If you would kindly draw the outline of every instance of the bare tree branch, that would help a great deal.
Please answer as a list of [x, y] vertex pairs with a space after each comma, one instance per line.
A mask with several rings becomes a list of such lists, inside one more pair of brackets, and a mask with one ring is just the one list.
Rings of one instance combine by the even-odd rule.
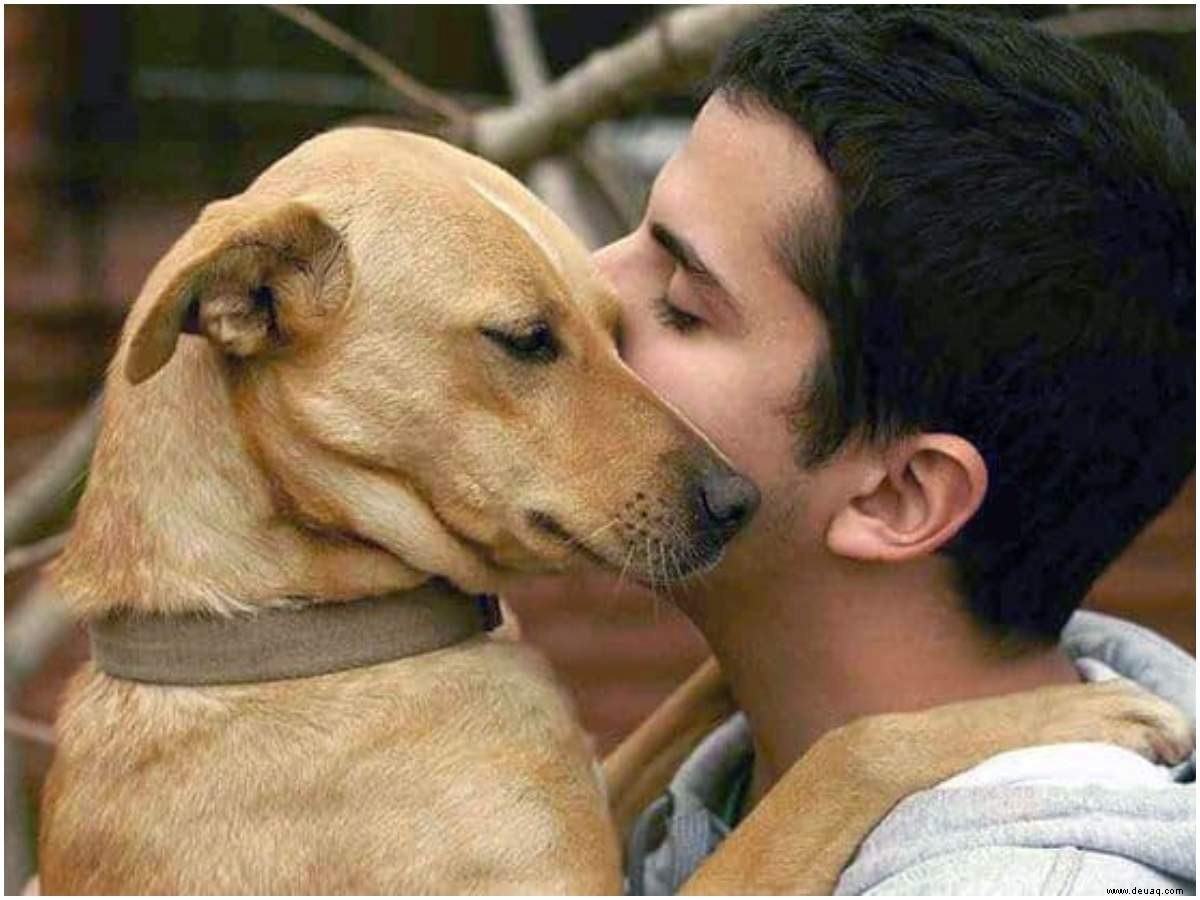
[[71, 627], [73, 620], [61, 599], [43, 577], [19, 603], [5, 621], [5, 702], [6, 706], [4, 812], [5, 836], [5, 894], [18, 894], [34, 871], [34, 853], [29, 829], [34, 817], [26, 792], [24, 780], [27, 743], [53, 744], [52, 731], [12, 712], [13, 699], [21, 686], [42, 667], [46, 659]]
[[[540, 157], [569, 145], [595, 121], [635, 106], [659, 92], [689, 83], [706, 70], [722, 46], [747, 24], [775, 6], [716, 5], [680, 8], [664, 15], [656, 23], [629, 40], [599, 52], [530, 100], [475, 114], [469, 139], [456, 142], [508, 168], [519, 168]], [[1078, 11], [1044, 20], [1040, 25], [1053, 33], [1074, 39], [1127, 31], [1187, 32], [1195, 29], [1195, 13], [1192, 7], [1155, 7], [1121, 6]], [[522, 62], [521, 84], [530, 84], [538, 69], [536, 63]]]
[[20, 479], [14, 487], [6, 492], [4, 515], [4, 541], [6, 549], [25, 543], [35, 536], [51, 518], [63, 512], [85, 471], [95, 445], [99, 422], [101, 398], [97, 396], [82, 416], [74, 422], [40, 465]]
[[641, 103], [658, 92], [690, 82], [705, 71], [723, 45], [744, 26], [771, 7], [720, 5], [682, 8], [666, 14], [653, 25], [619, 46], [597, 53], [529, 102], [476, 114], [469, 149], [504, 166], [514, 168], [569, 144], [594, 122]]
[[30, 830], [34, 815], [26, 790], [25, 779], [26, 741], [47, 737], [46, 732], [36, 728], [26, 728], [30, 721], [13, 713], [13, 701], [21, 685], [39, 669], [52, 648], [57, 645], [71, 620], [44, 579], [40, 579], [5, 622], [5, 711], [6, 715], [4, 792], [5, 858], [5, 893], [11, 895], [18, 893], [34, 871], [34, 854]]
[[39, 670], [49, 655], [74, 625], [75, 621], [66, 603], [45, 578], [40, 578], [6, 618], [4, 632], [4, 641], [6, 688], [10, 693]]
[[24, 761], [25, 753], [20, 741], [6, 732], [4, 741], [5, 753], [4, 778], [4, 847], [5, 863], [4, 886], [6, 895], [14, 896], [19, 894], [23, 886], [34, 870], [34, 856], [29, 825], [32, 815], [24, 781], [25, 766]]
[[5, 711], [5, 734], [35, 744], [52, 748], [55, 744], [53, 727], [51, 724], [34, 720], [17, 713]]
[[638, 194], [612, 163], [608, 143], [593, 132], [573, 153], [573, 157], [591, 180], [612, 210], [622, 227], [622, 234], [636, 228], [641, 216], [643, 203], [638, 199]]
[[[498, 54], [515, 99], [519, 102], [529, 102], [544, 91], [549, 81], [548, 71], [530, 9], [527, 5], [495, 4], [487, 6]], [[587, 197], [582, 193], [568, 160], [555, 157], [547, 157], [533, 162], [525, 177], [533, 191], [558, 213], [588, 247], [597, 247], [606, 241], [588, 209]]]
[[65, 545], [69, 533], [64, 532], [50, 537], [33, 544], [13, 549], [5, 553], [4, 570], [6, 575], [17, 571], [44, 563], [58, 554]]
[[1041, 20], [1038, 24], [1048, 31], [1059, 36], [1075, 39], [1083, 39], [1118, 33], [1135, 32], [1185, 33], [1195, 31], [1195, 7], [1190, 5], [1165, 7], [1125, 5], [1083, 10], [1064, 14]]
[[488, 12], [499, 57], [514, 96], [519, 100], [527, 100], [541, 93], [549, 82], [549, 72], [529, 6], [509, 4], [494, 4], [488, 6]]
[[345, 52], [378, 77], [412, 105], [423, 111], [431, 112], [445, 120], [456, 130], [465, 126], [470, 116], [468, 110], [449, 98], [431, 89], [403, 71], [381, 54], [339, 28], [314, 11], [300, 5], [266, 4], [273, 10], [321, 39]]

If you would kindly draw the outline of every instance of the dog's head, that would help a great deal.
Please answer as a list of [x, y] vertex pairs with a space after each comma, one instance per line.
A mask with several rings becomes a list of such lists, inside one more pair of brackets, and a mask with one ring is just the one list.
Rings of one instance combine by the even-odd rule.
[[675, 414], [624, 366], [616, 353], [617, 304], [591, 267], [587, 253], [552, 215], [514, 180], [489, 164], [430, 139], [373, 129], [344, 129], [313, 139], [270, 168], [242, 195], [212, 204], [154, 274], [131, 316], [117, 364], [131, 384], [153, 384], [164, 365], [214, 366], [250, 455], [267, 476], [279, 515], [305, 529], [384, 547], [414, 567], [471, 583], [478, 578], [461, 570], [463, 554], [488, 573], [553, 570], [587, 559], [623, 569], [638, 580], [663, 582], [709, 566], [756, 507], [757, 493], [702, 436]]

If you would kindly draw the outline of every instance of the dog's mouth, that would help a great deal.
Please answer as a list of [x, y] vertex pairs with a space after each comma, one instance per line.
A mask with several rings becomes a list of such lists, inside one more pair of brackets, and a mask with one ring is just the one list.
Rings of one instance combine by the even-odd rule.
[[584, 540], [573, 535], [553, 516], [544, 512], [536, 511], [531, 511], [526, 514], [526, 522], [535, 531], [552, 539], [556, 542], [577, 552], [598, 566], [605, 568], [613, 568], [613, 563], [602, 554], [594, 549]]
[[684, 584], [716, 567], [724, 556], [724, 546], [701, 558], [691, 554], [673, 554], [671, 547], [663, 542], [651, 542], [645, 552], [646, 569], [629, 569], [629, 576], [632, 581], [655, 592], [665, 591], [669, 593], [672, 586]]
[[576, 552], [593, 564], [607, 571], [616, 571], [641, 586], [656, 590], [701, 574], [715, 567], [724, 555], [724, 546], [709, 549], [700, 555], [693, 550], [681, 553], [671, 542], [647, 536], [643, 542], [629, 545], [619, 559], [614, 559], [592, 546], [589, 541], [575, 536], [552, 515], [537, 510], [526, 513], [526, 522], [535, 531]]

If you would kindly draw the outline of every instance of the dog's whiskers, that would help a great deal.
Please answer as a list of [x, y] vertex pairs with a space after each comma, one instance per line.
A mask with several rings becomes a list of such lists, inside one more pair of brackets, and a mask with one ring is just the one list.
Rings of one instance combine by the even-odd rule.
[[617, 581], [613, 590], [610, 595], [610, 601], [615, 599], [618, 593], [620, 593], [624, 585], [624, 581], [628, 566], [632, 559], [635, 549], [632, 545], [627, 547], [619, 572]]
[[620, 521], [620, 517], [616, 516], [605, 524], [594, 530], [590, 533], [578, 539], [578, 542], [585, 545], [590, 545], [591, 541], [599, 535], [617, 525]]
[[655, 552], [660, 549], [653, 535], [647, 537], [647, 548], [648, 566], [651, 572], [652, 584], [656, 594], [666, 588], [665, 581], [660, 571], [659, 560]]
[[[674, 573], [673, 583], [676, 585], [681, 585], [686, 583], [686, 575], [680, 563], [679, 557], [673, 546], [669, 554], [669, 560]], [[677, 605], [677, 601], [672, 594], [672, 599]]]
[[675, 589], [679, 582], [680, 573], [675, 563], [675, 552], [671, 544], [665, 541], [659, 542], [665, 591], [672, 605], [677, 605], [677, 600], [675, 594]]

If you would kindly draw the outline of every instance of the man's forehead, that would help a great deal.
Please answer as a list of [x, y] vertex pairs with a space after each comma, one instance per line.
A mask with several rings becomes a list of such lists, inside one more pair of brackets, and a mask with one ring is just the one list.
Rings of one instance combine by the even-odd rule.
[[763, 275], [784, 280], [812, 299], [838, 228], [837, 183], [806, 134], [783, 115], [756, 102], [732, 104], [715, 98], [702, 109], [686, 141], [666, 163], [655, 182], [649, 210], [649, 225], [661, 224], [694, 246], [735, 298], [752, 298], [763, 286]]
[[791, 263], [779, 259], [781, 247], [804, 232], [809, 221], [815, 229], [826, 229], [830, 214], [836, 210], [836, 183], [806, 135], [783, 115], [756, 104], [735, 106], [715, 96], [703, 107], [686, 141], [666, 163], [656, 179], [651, 200], [651, 216], [692, 240], [714, 263], [725, 262], [723, 268], [744, 269], [747, 264], [782, 263], [783, 273], [791, 277]]
[[836, 191], [836, 180], [820, 156], [810, 135], [786, 114], [753, 97], [729, 99], [718, 93], [707, 102], [698, 115], [686, 145], [689, 150], [698, 150], [722, 164], [743, 174], [742, 182], [760, 187], [767, 198], [777, 197], [784, 203], [821, 200]]

